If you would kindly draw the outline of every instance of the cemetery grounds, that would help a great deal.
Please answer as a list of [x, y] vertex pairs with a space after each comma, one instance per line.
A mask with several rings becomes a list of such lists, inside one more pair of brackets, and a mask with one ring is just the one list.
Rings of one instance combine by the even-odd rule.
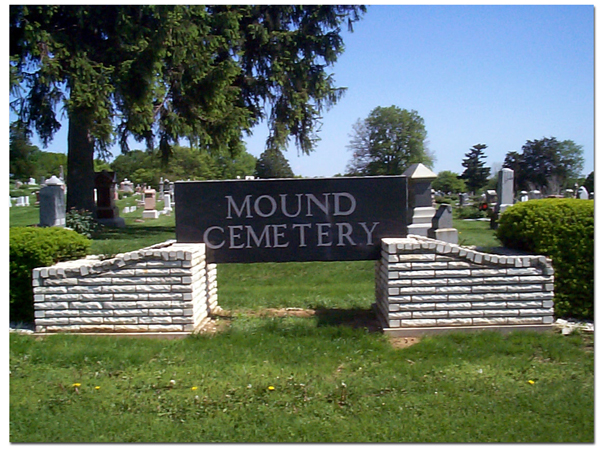
[[[594, 372], [593, 335], [574, 333], [566, 337], [558, 333], [494, 333], [452, 334], [420, 338], [392, 338], [377, 332], [377, 322], [370, 306], [374, 301], [374, 262], [362, 262], [229, 264], [218, 265], [220, 314], [203, 333], [182, 339], [164, 339], [86, 336], [50, 336], [42, 338], [10, 333], [10, 442], [477, 442], [534, 443], [557, 442], [594, 442]], [[93, 240], [92, 253], [109, 255], [133, 250], [175, 238], [174, 216], [142, 221], [140, 209], [124, 216], [127, 228], [106, 230]], [[499, 245], [487, 223], [454, 220], [461, 244], [491, 248]], [[39, 220], [39, 209], [33, 206], [10, 208], [10, 226], [35, 225]], [[119, 209], [136, 204], [135, 196], [118, 201]]]

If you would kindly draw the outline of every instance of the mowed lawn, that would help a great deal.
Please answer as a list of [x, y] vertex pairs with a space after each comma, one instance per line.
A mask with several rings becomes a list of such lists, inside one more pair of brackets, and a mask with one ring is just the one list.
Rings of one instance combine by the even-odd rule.
[[[61, 335], [41, 338], [10, 334], [10, 442], [224, 442], [466, 442], [544, 443], [549, 442], [594, 442], [594, 360], [592, 335], [522, 332], [507, 334], [484, 332], [427, 337], [420, 340], [394, 339], [373, 330], [374, 268], [373, 261], [333, 263], [239, 264], [219, 265], [219, 304], [224, 310], [210, 332], [181, 339], [164, 339]], [[105, 232], [93, 245], [109, 254], [174, 238], [172, 218], [162, 217], [160, 222], [135, 222], [130, 216], [127, 230]], [[492, 231], [480, 225], [474, 232], [486, 235], [494, 246]], [[463, 239], [471, 232], [457, 224]]]

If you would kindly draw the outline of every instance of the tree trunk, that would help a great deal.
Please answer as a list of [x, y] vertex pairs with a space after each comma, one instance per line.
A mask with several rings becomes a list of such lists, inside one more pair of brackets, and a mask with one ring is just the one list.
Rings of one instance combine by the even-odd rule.
[[83, 110], [77, 110], [71, 112], [69, 116], [68, 141], [68, 163], [67, 186], [67, 212], [72, 208], [79, 210], [84, 209], [91, 212], [95, 215], [96, 209], [94, 198], [94, 142], [89, 132], [91, 121], [89, 114]]

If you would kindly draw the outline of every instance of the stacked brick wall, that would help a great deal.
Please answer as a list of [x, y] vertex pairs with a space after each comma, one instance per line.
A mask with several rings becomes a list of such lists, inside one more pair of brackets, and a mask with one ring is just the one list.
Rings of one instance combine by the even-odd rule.
[[108, 260], [84, 259], [60, 263], [50, 267], [33, 269], [33, 279], [36, 332], [96, 332], [120, 333], [143, 332], [193, 332], [203, 325], [211, 310], [218, 308], [216, 286], [216, 265], [205, 264], [205, 244], [177, 244], [174, 240], [120, 255]]
[[382, 239], [382, 258], [376, 263], [376, 309], [385, 329], [392, 331], [410, 330], [409, 334], [419, 330], [435, 332], [448, 327], [484, 328], [488, 327], [515, 328], [525, 327], [543, 329], [550, 328], [553, 321], [553, 269], [549, 260], [543, 256], [512, 256], [488, 254], [464, 248], [457, 245], [418, 236], [409, 235], [406, 239]]

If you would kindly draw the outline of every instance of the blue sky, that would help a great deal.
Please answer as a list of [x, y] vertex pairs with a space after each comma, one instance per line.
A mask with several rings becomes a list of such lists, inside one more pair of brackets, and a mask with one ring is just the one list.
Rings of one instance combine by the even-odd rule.
[[[479, 143], [487, 144], [487, 166], [498, 169], [508, 151], [519, 151], [527, 141], [553, 136], [560, 140], [571, 140], [584, 147], [584, 175], [594, 169], [594, 6], [422, 6], [386, 5], [369, 7], [364, 19], [355, 25], [354, 33], [343, 33], [346, 50], [332, 69], [337, 84], [348, 88], [345, 97], [324, 116], [320, 142], [312, 155], [297, 157], [297, 150], [292, 145], [286, 155], [295, 173], [306, 176], [328, 176], [344, 172], [351, 156], [347, 147], [353, 123], [366, 117], [377, 106], [394, 106], [417, 111], [424, 120], [428, 135], [428, 143], [437, 160], [433, 171], [450, 170], [462, 174], [462, 160], [471, 147]], [[266, 130], [258, 130], [248, 144], [248, 151], [257, 156], [262, 152]]]
[[[428, 146], [436, 158], [434, 171], [450, 170], [460, 174], [463, 170], [462, 160], [473, 144], [486, 144], [487, 165], [498, 171], [507, 151], [520, 151], [526, 141], [554, 136], [559, 140], [571, 140], [584, 148], [584, 176], [593, 171], [594, 165], [594, 6], [517, 5], [479, 6], [437, 5], [425, 6], [391, 5], [371, 6], [361, 21], [355, 24], [354, 33], [342, 32], [346, 49], [331, 70], [337, 85], [349, 88], [342, 100], [323, 116], [319, 143], [311, 156], [299, 155], [293, 143], [285, 154], [295, 174], [305, 176], [329, 176], [344, 172], [352, 154], [348, 149], [353, 123], [366, 117], [377, 106], [394, 106], [417, 111], [424, 120], [428, 135]], [[247, 150], [258, 157], [263, 150], [267, 134], [266, 126], [259, 126], [247, 141]], [[66, 152], [66, 129], [65, 125], [47, 151]], [[116, 157], [120, 152], [116, 147], [113, 152]]]

